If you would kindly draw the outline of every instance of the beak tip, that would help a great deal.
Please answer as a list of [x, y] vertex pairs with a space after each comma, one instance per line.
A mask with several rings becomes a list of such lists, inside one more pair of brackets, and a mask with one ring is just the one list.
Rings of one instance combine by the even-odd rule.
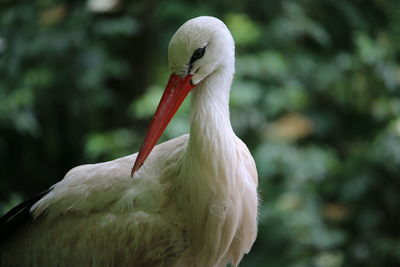
[[132, 168], [131, 175], [130, 175], [131, 177], [132, 179], [137, 171], [137, 168]]
[[137, 164], [136, 161], [131, 171], [131, 175], [132, 179], [135, 174], [143, 164], [144, 163], [140, 164]]

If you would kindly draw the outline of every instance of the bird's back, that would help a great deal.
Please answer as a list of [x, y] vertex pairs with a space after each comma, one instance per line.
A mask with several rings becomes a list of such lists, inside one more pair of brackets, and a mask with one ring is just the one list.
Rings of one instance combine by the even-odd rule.
[[[187, 144], [188, 135], [173, 139], [157, 146], [144, 165], [134, 178], [130, 178], [130, 170], [136, 154], [108, 162], [77, 167], [68, 172], [64, 179], [52, 187], [50, 192], [31, 207], [32, 219], [19, 227], [1, 247], [1, 266], [133, 266], [170, 266], [188, 245], [183, 224], [176, 212], [176, 206], [169, 193], [171, 177]], [[3, 226], [12, 224], [11, 220]]]

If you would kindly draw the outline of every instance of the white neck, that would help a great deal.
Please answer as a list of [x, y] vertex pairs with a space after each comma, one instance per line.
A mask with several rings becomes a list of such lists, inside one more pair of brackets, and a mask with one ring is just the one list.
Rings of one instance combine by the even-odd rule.
[[234, 142], [236, 138], [231, 126], [229, 115], [229, 95], [233, 77], [233, 68], [226, 67], [222, 67], [212, 73], [195, 88], [192, 93], [191, 125], [189, 143], [185, 155], [187, 164], [189, 164], [192, 171], [198, 170], [202, 175], [195, 179], [202, 179], [215, 194], [219, 191], [217, 187], [219, 185], [223, 186], [227, 183], [230, 176], [229, 171], [233, 169], [229, 165], [234, 162], [232, 158], [237, 154], [233, 150], [235, 147]]
[[[202, 266], [209, 266], [211, 262], [217, 262], [220, 254], [227, 249], [227, 242], [221, 242], [225, 237], [219, 230], [225, 222], [226, 211], [231, 209], [232, 192], [236, 195], [237, 180], [234, 172], [237, 163], [236, 138], [231, 126], [229, 116], [229, 94], [233, 76], [233, 69], [223, 68], [214, 72], [193, 90], [192, 102], [190, 135], [188, 145], [182, 159], [181, 184], [180, 200], [181, 208], [186, 212], [186, 218], [190, 224], [191, 239], [196, 241], [193, 248], [196, 253], [191, 256], [200, 255], [207, 255], [206, 259], [197, 259], [202, 261]], [[210, 235], [214, 238], [206, 238]]]

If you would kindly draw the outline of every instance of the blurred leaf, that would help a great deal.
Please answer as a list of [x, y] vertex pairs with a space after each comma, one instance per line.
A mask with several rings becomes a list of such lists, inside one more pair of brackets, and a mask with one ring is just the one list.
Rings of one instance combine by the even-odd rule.
[[138, 141], [138, 137], [132, 132], [128, 130], [124, 129], [119, 129], [113, 131], [109, 133], [102, 133], [92, 134], [87, 137], [85, 148], [85, 153], [89, 159], [104, 158], [105, 160], [109, 160], [123, 156], [127, 155], [131, 150], [130, 148], [134, 146]]
[[244, 46], [256, 43], [260, 37], [261, 33], [259, 27], [245, 14], [237, 14], [231, 13], [226, 16], [226, 23], [232, 34], [236, 42], [237, 46]]

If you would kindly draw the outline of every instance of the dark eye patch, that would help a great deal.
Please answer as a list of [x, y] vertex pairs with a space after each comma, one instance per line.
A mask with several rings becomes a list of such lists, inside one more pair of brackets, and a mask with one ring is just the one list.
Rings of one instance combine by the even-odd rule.
[[192, 55], [191, 59], [190, 60], [190, 65], [194, 63], [197, 60], [203, 57], [205, 53], [206, 49], [206, 46], [201, 48], [196, 49]]

